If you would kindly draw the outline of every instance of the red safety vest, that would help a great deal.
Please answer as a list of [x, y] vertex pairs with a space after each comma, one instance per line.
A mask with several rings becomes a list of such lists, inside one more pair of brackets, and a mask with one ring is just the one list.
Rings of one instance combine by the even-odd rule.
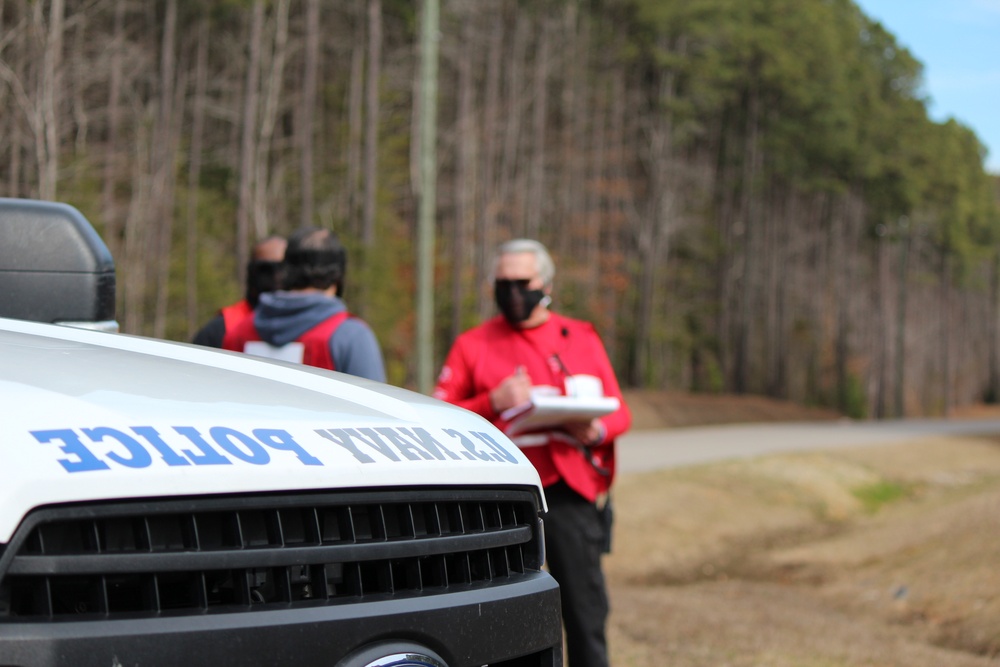
[[248, 317], [252, 315], [253, 309], [247, 300], [245, 299], [221, 308], [220, 312], [224, 320], [225, 330], [227, 332], [234, 330], [237, 324]]
[[[321, 322], [301, 335], [296, 341], [304, 345], [302, 364], [332, 370], [336, 370], [330, 350], [330, 340], [339, 326], [351, 316], [346, 310]], [[256, 328], [253, 317], [247, 317], [237, 325], [233, 332], [227, 331], [223, 344], [223, 349], [243, 352], [247, 342], [262, 340]]]

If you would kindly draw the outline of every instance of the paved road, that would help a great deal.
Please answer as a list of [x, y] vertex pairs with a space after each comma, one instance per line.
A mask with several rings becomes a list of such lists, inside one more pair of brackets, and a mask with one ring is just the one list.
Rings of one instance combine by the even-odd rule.
[[878, 422], [855, 422], [849, 421], [733, 425], [630, 432], [619, 440], [617, 465], [619, 472], [633, 472], [739, 458], [748, 458], [771, 453], [850, 447], [918, 439], [937, 435], [982, 434], [1000, 434], [1000, 420], [943, 420], [893, 420]]

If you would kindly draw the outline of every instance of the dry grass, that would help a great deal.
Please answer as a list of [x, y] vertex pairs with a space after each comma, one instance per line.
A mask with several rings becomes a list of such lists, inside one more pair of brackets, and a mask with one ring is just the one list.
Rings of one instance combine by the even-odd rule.
[[761, 396], [746, 395], [742, 396], [727, 395], [693, 394], [665, 391], [625, 391], [624, 396], [633, 414], [633, 428], [640, 429], [678, 427], [728, 423], [744, 423], [780, 421], [833, 420], [841, 416], [834, 411], [822, 408], [809, 408]]
[[615, 483], [616, 525], [614, 552], [605, 560], [613, 607], [609, 630], [613, 664], [619, 667], [769, 666], [844, 667], [967, 667], [1000, 664], [1000, 439], [940, 438], [918, 442], [820, 453], [769, 456], [758, 459], [622, 476]]

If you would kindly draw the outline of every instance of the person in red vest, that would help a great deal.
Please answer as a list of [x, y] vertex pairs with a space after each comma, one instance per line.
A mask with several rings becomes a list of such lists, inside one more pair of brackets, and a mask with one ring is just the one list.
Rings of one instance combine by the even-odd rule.
[[262, 294], [252, 316], [241, 321], [224, 336], [223, 348], [342, 372], [385, 383], [385, 371], [380, 347], [374, 333], [364, 321], [350, 314], [342, 298], [346, 265], [346, 251], [332, 231], [310, 226], [295, 232], [289, 237], [283, 264], [282, 289]]
[[278, 286], [280, 269], [287, 243], [283, 237], [274, 235], [266, 238], [254, 245], [251, 258], [246, 267], [245, 294], [243, 299], [224, 307], [196, 333], [191, 342], [197, 344], [221, 349], [226, 332], [232, 330], [238, 322], [250, 315], [258, 302], [260, 294], [275, 290]]
[[[554, 265], [545, 247], [535, 240], [517, 239], [500, 246], [494, 267], [494, 295], [500, 314], [459, 336], [448, 353], [433, 393], [435, 397], [476, 412], [507, 433], [537, 469], [544, 487], [549, 512], [544, 517], [548, 569], [560, 585], [569, 667], [607, 667], [606, 623], [609, 607], [601, 559], [610, 549], [611, 509], [609, 494], [615, 471], [615, 440], [631, 426], [631, 416], [602, 342], [591, 324], [550, 311]], [[571, 422], [526, 433], [514, 433], [509, 410], [529, 403], [536, 390], [567, 395], [585, 384], [597, 395], [618, 399], [618, 408], [602, 417]]]

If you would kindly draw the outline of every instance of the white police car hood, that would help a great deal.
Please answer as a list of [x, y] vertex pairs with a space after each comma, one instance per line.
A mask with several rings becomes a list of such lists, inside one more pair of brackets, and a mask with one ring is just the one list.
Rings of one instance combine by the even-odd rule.
[[244, 355], [136, 337], [0, 319], [0, 543], [7, 542], [22, 517], [36, 506], [116, 499], [314, 489], [440, 485], [539, 486], [538, 474], [521, 452], [493, 426], [475, 414], [415, 393], [369, 381], [307, 367], [261, 361]]

